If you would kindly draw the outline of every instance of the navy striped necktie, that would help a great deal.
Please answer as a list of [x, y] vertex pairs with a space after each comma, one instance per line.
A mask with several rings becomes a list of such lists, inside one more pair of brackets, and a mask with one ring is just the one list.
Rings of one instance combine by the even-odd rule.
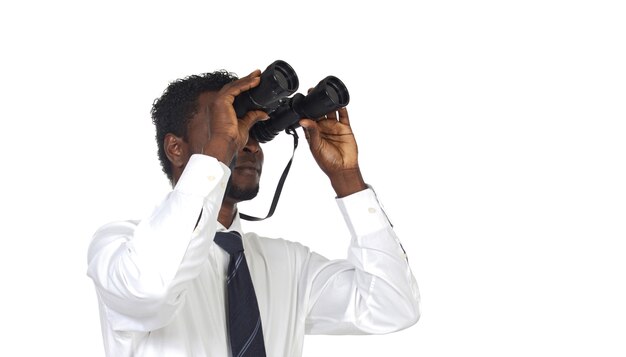
[[266, 357], [260, 314], [257, 301], [245, 256], [241, 236], [236, 232], [217, 232], [213, 241], [230, 255], [230, 260], [227, 273], [228, 315], [228, 326], [232, 357]]

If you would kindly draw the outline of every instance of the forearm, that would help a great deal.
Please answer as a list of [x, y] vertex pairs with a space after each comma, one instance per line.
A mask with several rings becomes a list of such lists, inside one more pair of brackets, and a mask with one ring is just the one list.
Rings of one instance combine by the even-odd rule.
[[139, 257], [148, 261], [152, 261], [151, 266], [159, 267], [161, 279], [165, 282], [171, 281], [179, 269], [184, 258], [194, 253], [190, 247], [202, 250], [208, 249], [208, 244], [195, 246], [190, 244], [194, 237], [194, 230], [201, 212], [211, 217], [207, 221], [210, 229], [215, 230], [217, 218], [229, 173], [227, 168], [212, 158], [202, 155], [194, 155], [191, 159], [173, 191], [169, 194], [167, 198], [155, 211], [152, 216], [140, 223], [129, 245]]
[[331, 261], [316, 265], [311, 292], [311, 308], [307, 320], [307, 332], [313, 334], [335, 334], [386, 333], [405, 328], [415, 323], [419, 317], [419, 292], [404, 251], [390, 224], [371, 190], [367, 190], [338, 201], [352, 235], [352, 240], [348, 253], [348, 258], [343, 261]]
[[215, 231], [217, 215], [224, 192], [224, 187], [230, 173], [213, 159], [203, 157], [190, 164], [176, 187], [156, 209], [152, 215], [139, 223], [125, 222], [105, 226], [97, 232], [90, 247], [88, 275], [94, 280], [100, 296], [108, 307], [120, 314], [145, 317], [161, 314], [163, 309], [171, 309], [172, 314], [177, 306], [165, 306], [175, 301], [175, 297], [186, 287], [184, 280], [196, 276], [209, 248], [209, 234], [199, 235], [193, 232], [200, 213], [210, 216], [205, 219], [208, 223], [205, 229]]

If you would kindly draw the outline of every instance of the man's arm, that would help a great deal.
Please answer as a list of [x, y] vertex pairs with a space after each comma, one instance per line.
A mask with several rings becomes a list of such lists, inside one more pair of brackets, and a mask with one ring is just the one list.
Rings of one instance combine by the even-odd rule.
[[312, 253], [305, 271], [304, 288], [308, 305], [306, 328], [308, 333], [323, 334], [387, 333], [411, 326], [419, 319], [419, 292], [404, 251], [373, 191], [366, 186], [358, 166], [358, 148], [351, 128], [347, 110], [342, 108], [316, 121], [304, 119], [299, 122], [303, 127], [313, 156], [322, 170], [329, 178], [338, 198], [338, 202], [352, 236], [347, 260], [331, 261]]
[[[217, 217], [230, 173], [229, 169], [215, 159], [204, 155], [193, 155], [175, 188], [154, 211], [151, 216], [139, 223], [121, 222], [107, 225], [96, 231], [88, 252], [88, 276], [93, 279], [99, 297], [106, 307], [109, 320], [114, 329], [146, 331], [164, 326], [170, 321], [182, 301], [187, 282], [198, 275], [201, 265], [206, 258], [212, 237], [216, 229]], [[196, 235], [194, 229], [201, 211], [206, 217], [208, 234]]]
[[306, 332], [310, 334], [377, 334], [393, 332], [413, 325], [419, 318], [419, 293], [417, 284], [410, 268], [404, 251], [373, 191], [369, 189], [338, 200], [338, 204], [347, 224], [352, 236], [347, 259], [330, 261], [325, 258], [313, 253], [307, 263], [303, 283], [304, 301], [309, 301], [306, 322]]
[[[232, 105], [235, 96], [259, 84], [260, 71], [256, 70], [247, 76], [224, 85], [206, 107], [197, 108], [198, 121], [208, 120], [208, 125], [188, 134], [202, 139], [200, 147], [190, 147], [184, 139], [168, 134], [165, 140], [170, 140], [169, 161], [178, 168], [184, 168], [174, 189], [148, 219], [143, 220], [137, 225], [128, 222], [108, 225], [96, 232], [88, 254], [88, 274], [94, 281], [99, 296], [107, 310], [107, 317], [115, 330], [146, 331], [161, 327], [170, 322], [184, 298], [187, 283], [199, 275], [201, 266], [205, 261], [216, 230], [218, 218], [230, 172], [227, 166], [236, 154], [247, 142], [249, 129], [254, 123], [268, 115], [259, 111], [251, 111], [238, 120]], [[203, 234], [197, 234], [195, 229], [201, 211], [203, 216]]]

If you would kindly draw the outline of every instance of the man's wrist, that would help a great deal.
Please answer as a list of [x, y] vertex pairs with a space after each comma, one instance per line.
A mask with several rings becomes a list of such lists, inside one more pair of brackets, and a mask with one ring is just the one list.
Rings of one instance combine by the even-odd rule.
[[211, 156], [228, 166], [236, 154], [237, 152], [237, 147], [235, 141], [230, 139], [221, 137], [217, 137], [209, 140], [205, 145], [202, 153], [206, 155]]
[[358, 168], [343, 170], [339, 171], [330, 175], [329, 176], [332, 186], [337, 195], [338, 199], [339, 198], [345, 197], [368, 188], [364, 181], [361, 172], [359, 168]]

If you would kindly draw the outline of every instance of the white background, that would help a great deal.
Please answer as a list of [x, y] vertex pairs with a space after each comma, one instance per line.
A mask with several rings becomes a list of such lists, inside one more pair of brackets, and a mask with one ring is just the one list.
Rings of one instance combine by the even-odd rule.
[[[350, 114], [360, 148], [362, 169], [367, 182], [375, 187], [407, 251], [422, 294], [422, 319], [413, 328], [387, 336], [306, 337], [304, 356], [624, 356], [626, 328], [626, 188], [626, 14], [622, 1], [407, 1], [359, 2], [318, 0], [314, 1], [223, 2], [39, 1], [3, 2], [0, 8], [1, 234], [0, 355], [103, 356], [95, 291], [86, 274], [86, 248], [95, 229], [108, 221], [143, 217], [169, 188], [159, 167], [149, 109], [170, 81], [191, 74], [225, 68], [242, 76], [277, 59], [288, 61], [299, 74], [302, 92], [330, 73], [344, 80], [351, 93]], [[316, 169], [303, 139], [275, 217], [265, 223], [247, 224], [244, 229], [300, 241], [331, 258], [343, 257], [349, 240], [326, 178]], [[265, 146], [266, 164], [259, 204], [242, 206], [242, 212], [259, 215], [265, 214], [278, 177], [290, 155], [290, 138], [282, 136]], [[328, 228], [337, 232], [335, 236], [323, 235]]]

